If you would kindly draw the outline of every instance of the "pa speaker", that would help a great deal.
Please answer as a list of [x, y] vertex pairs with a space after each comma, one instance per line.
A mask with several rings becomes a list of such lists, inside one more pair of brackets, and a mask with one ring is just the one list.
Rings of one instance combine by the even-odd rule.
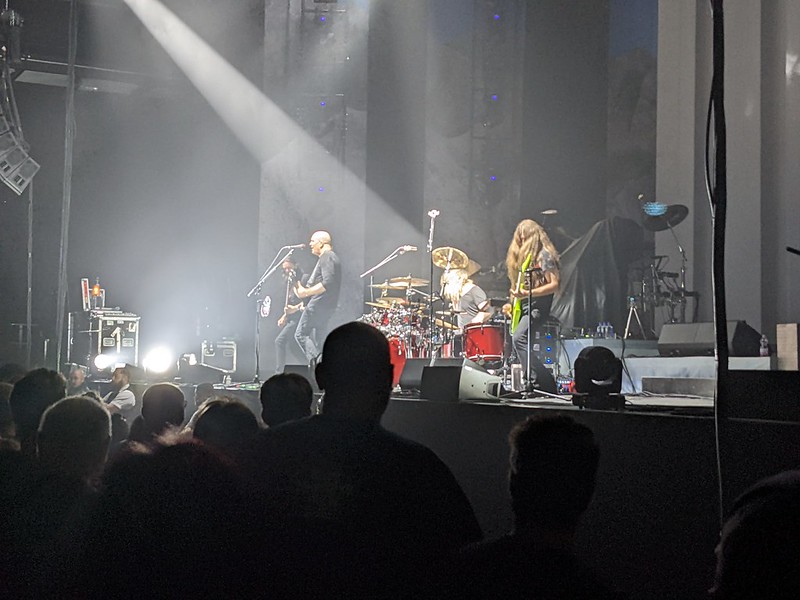
[[502, 378], [490, 374], [484, 369], [468, 359], [458, 360], [458, 366], [425, 366], [422, 373], [421, 390], [422, 397], [429, 400], [450, 402], [476, 400], [498, 400], [502, 392]]
[[411, 358], [406, 360], [399, 381], [399, 385], [403, 391], [420, 391], [422, 387], [422, 377], [424, 367], [429, 366], [435, 366], [439, 367], [450, 366], [461, 367], [464, 359], [458, 358], [435, 358], [432, 365], [430, 358]]
[[[663, 356], [713, 356], [715, 347], [714, 323], [692, 323], [690, 324], [664, 324], [658, 341], [659, 354]], [[727, 321], [727, 332], [730, 355], [735, 357], [758, 356], [759, 352], [761, 335], [744, 321]]]

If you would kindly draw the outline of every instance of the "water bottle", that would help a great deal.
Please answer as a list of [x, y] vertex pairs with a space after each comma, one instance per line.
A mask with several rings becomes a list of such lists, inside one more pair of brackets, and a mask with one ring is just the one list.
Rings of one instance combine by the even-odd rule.
[[768, 357], [770, 354], [769, 343], [766, 335], [762, 335], [760, 341], [759, 356], [764, 357]]

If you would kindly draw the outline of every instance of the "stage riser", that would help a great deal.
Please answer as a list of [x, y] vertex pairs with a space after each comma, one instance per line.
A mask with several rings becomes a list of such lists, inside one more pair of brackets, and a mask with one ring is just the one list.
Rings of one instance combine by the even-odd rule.
[[[539, 408], [522, 408], [494, 405], [392, 400], [383, 421], [386, 428], [431, 447], [450, 467], [466, 492], [488, 538], [498, 537], [513, 526], [507, 491], [508, 448], [507, 437], [512, 426], [532, 413], [567, 414], [593, 429], [602, 451], [596, 495], [579, 531], [578, 544], [582, 555], [636, 599], [703, 598], [711, 580], [718, 537], [714, 424], [711, 418]], [[734, 496], [761, 477], [800, 465], [800, 427], [796, 424], [734, 420], [723, 431], [723, 472], [728, 507]]]

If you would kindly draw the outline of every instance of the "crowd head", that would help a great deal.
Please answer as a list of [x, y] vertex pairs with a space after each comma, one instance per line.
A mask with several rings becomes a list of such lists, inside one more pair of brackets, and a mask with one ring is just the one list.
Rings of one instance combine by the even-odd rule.
[[313, 398], [313, 390], [308, 380], [301, 375], [294, 373], [283, 373], [270, 377], [262, 386], [260, 392], [260, 400], [262, 407], [262, 420], [268, 427], [273, 427], [285, 422], [301, 419], [310, 415]]
[[111, 420], [108, 410], [94, 399], [82, 396], [75, 396], [60, 400], [48, 408], [43, 414], [37, 437], [37, 449], [39, 460], [46, 468], [73, 478], [87, 480], [99, 475], [105, 462], [111, 437]]
[[65, 397], [66, 385], [66, 380], [60, 373], [40, 367], [31, 371], [15, 383], [9, 399], [10, 408], [16, 428], [16, 433], [23, 452], [31, 455], [35, 453], [35, 441], [36, 435], [42, 415], [47, 408], [59, 400]]
[[392, 388], [393, 370], [388, 342], [385, 336], [375, 328], [361, 322], [351, 322], [334, 329], [326, 339], [323, 347], [322, 358], [315, 371], [317, 383], [324, 392], [323, 414], [360, 419], [379, 420], [387, 406]]
[[586, 509], [594, 492], [596, 475], [599, 459], [599, 449], [589, 428], [566, 416], [548, 417], [533, 416], [518, 424], [511, 432], [509, 438], [511, 448], [510, 459], [509, 486], [517, 528], [528, 526], [573, 528]]

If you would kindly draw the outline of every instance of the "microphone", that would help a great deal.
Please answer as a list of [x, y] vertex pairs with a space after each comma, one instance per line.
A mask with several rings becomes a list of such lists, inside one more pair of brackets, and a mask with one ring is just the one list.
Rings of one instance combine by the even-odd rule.
[[302, 249], [306, 247], [306, 244], [297, 244], [295, 245], [289, 245], [282, 247], [285, 249]]
[[417, 246], [409, 245], [404, 245], [399, 248], [400, 253], [410, 252], [414, 252], [418, 250]]
[[558, 214], [558, 210], [556, 209], [546, 209], [548, 210], [541, 211], [541, 214], [545, 216], [550, 216]]

